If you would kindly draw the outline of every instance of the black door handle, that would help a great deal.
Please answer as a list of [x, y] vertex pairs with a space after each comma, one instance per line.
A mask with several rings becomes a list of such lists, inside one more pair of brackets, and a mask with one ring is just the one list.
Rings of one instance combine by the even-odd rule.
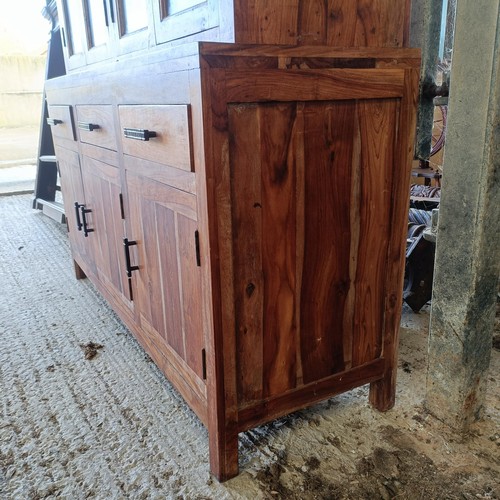
[[81, 204], [83, 205], [80, 205], [81, 211], [82, 221], [84, 236], [87, 237], [89, 233], [94, 232], [94, 229], [89, 228], [87, 224], [86, 214], [90, 213], [93, 211], [90, 209], [85, 208], [85, 205]]
[[131, 245], [132, 246], [137, 245], [137, 241], [129, 241], [128, 238], [123, 238], [124, 250], [125, 252], [126, 270], [127, 277], [130, 278], [132, 277], [132, 271], [139, 270], [139, 266], [131, 266], [130, 251], [129, 249]]
[[79, 204], [76, 200], [74, 203], [75, 211], [75, 215], [77, 227], [77, 230], [80, 231], [82, 230], [82, 223], [80, 217], [80, 208], [84, 205]]

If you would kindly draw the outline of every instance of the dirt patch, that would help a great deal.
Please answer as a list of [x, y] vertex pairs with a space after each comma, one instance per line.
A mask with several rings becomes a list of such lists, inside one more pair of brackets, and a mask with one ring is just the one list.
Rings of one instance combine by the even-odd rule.
[[104, 346], [100, 344], [92, 342], [88, 342], [87, 344], [80, 344], [81, 349], [85, 352], [84, 353], [85, 359], [90, 360], [91, 360], [97, 356], [99, 350], [104, 348]]

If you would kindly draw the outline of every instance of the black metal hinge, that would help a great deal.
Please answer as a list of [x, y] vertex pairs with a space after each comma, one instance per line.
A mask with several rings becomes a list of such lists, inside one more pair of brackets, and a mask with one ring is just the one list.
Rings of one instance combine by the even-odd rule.
[[199, 232], [197, 229], [195, 232], [195, 238], [196, 258], [196, 262], [198, 267], [202, 266], [201, 265], [200, 248], [199, 236]]
[[123, 221], [125, 219], [124, 206], [123, 201], [123, 197], [122, 193], [119, 193], [119, 197], [120, 207], [121, 217]]
[[204, 349], [202, 349], [202, 374], [203, 380], [206, 380], [207, 376], [206, 365], [206, 350]]

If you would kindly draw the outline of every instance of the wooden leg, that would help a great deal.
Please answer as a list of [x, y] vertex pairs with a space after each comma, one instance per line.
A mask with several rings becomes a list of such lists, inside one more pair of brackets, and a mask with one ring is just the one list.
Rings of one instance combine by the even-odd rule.
[[239, 472], [238, 463], [238, 434], [233, 432], [228, 433], [227, 430], [223, 433], [214, 433], [219, 435], [214, 436], [210, 432], [210, 469], [212, 474], [216, 477], [219, 482], [223, 482], [236, 476]]
[[372, 406], [381, 411], [385, 411], [389, 410], [394, 406], [395, 402], [396, 376], [396, 368], [387, 370], [385, 376], [381, 379], [370, 384], [369, 400]]
[[86, 278], [86, 274], [85, 273], [75, 260], [73, 260], [74, 264], [75, 274], [75, 276], [77, 280], [84, 279]]

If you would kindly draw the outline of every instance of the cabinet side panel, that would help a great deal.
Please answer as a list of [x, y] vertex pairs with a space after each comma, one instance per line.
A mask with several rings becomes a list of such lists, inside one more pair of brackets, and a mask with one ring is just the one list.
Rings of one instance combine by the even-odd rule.
[[354, 286], [355, 290], [353, 351], [353, 366], [357, 366], [380, 356], [384, 321], [385, 286], [387, 250], [389, 240], [391, 207], [393, 203], [391, 189], [394, 166], [394, 150], [396, 146], [396, 129], [398, 121], [399, 99], [357, 101], [357, 117], [359, 124], [361, 144], [359, 182], [359, 236], [357, 254], [357, 266]]
[[300, 331], [302, 361], [304, 384], [344, 370], [350, 359], [344, 359], [344, 344], [349, 345], [352, 334], [352, 315], [347, 307], [350, 288], [350, 267], [351, 213], [352, 209], [351, 190], [355, 101], [308, 103], [305, 110], [305, 128], [304, 132], [305, 154], [304, 234], [303, 239], [304, 245], [300, 313]]
[[[228, 110], [229, 124], [229, 150], [231, 170], [231, 197], [233, 201], [233, 245], [235, 300], [236, 334], [238, 370], [238, 395], [240, 403], [262, 398], [263, 384], [263, 294], [262, 251], [261, 247], [262, 231], [261, 156], [255, 152], [260, 143], [259, 110], [258, 105], [231, 105]], [[245, 129], [245, 141], [235, 134]]]

